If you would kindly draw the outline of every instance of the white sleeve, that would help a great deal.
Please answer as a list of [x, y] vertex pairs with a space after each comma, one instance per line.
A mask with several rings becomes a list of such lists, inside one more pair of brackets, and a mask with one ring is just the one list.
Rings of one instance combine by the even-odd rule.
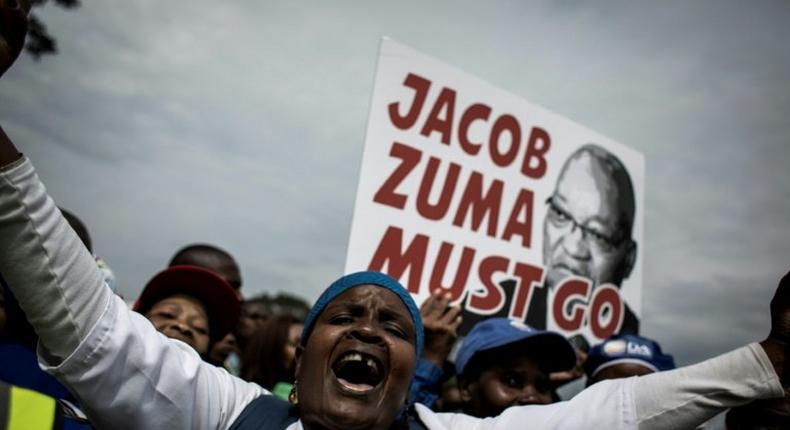
[[103, 276], [95, 269], [95, 261], [60, 213], [36, 175], [32, 166], [25, 157], [0, 170], [0, 271], [52, 358], [64, 358], [77, 347], [80, 339], [85, 337], [107, 304], [112, 293], [108, 288], [103, 288]]
[[185, 344], [162, 336], [143, 316], [133, 312], [103, 284], [102, 276], [94, 260], [62, 217], [35, 174], [29, 161], [24, 160], [0, 169], [0, 270], [39, 336], [42, 365], [75, 393], [96, 428], [133, 429], [227, 429], [251, 400], [267, 392], [260, 387], [233, 377], [223, 370], [203, 362], [197, 353]]
[[636, 429], [637, 419], [630, 387], [630, 381], [619, 381], [615, 383], [600, 383], [585, 389], [571, 400], [547, 405], [516, 406], [509, 408], [497, 417], [481, 419], [462, 414], [441, 413], [437, 414], [422, 405], [416, 406], [419, 416], [430, 430], [494, 430], [517, 429], [542, 430], [555, 429], [604, 429], [617, 430]]
[[531, 430], [592, 428], [656, 430], [694, 428], [725, 409], [742, 405], [757, 399], [784, 396], [784, 390], [766, 354], [758, 344], [752, 344], [695, 365], [640, 377], [604, 381], [587, 388], [569, 401], [542, 406], [529, 406], [511, 407], [495, 418], [480, 419], [461, 414], [438, 414], [421, 405], [417, 405], [417, 412], [424, 423], [432, 430], [469, 429], [482, 430], [527, 428]]
[[641, 429], [691, 428], [704, 422], [726, 409], [743, 405], [753, 400], [784, 396], [784, 391], [772, 365], [760, 344], [754, 343], [700, 363], [670, 371], [653, 374], [634, 379], [634, 395]]

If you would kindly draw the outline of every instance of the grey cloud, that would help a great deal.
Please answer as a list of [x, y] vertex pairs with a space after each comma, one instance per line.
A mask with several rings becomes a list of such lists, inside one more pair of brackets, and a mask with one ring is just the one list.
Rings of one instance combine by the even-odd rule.
[[790, 176], [787, 137], [790, 133], [790, 48], [786, 26], [790, 6], [785, 2], [664, 2], [656, 4], [456, 1], [379, 3], [367, 2], [173, 2], [119, 0], [87, 3], [72, 13], [45, 8], [43, 16], [60, 41], [61, 53], [36, 64], [24, 57], [0, 83], [0, 116], [4, 127], [32, 158], [57, 201], [86, 219], [99, 251], [116, 271], [126, 296], [132, 298], [178, 247], [193, 241], [212, 241], [232, 251], [242, 263], [247, 294], [284, 289], [312, 299], [343, 269], [379, 38], [388, 35], [646, 153], [647, 182], [644, 255], [644, 328], [686, 364], [762, 336], [766, 327], [765, 305], [786, 265], [790, 247]]

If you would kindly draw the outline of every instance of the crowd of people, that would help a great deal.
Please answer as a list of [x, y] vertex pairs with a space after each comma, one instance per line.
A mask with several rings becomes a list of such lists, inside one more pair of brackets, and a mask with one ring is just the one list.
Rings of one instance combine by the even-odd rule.
[[[117, 278], [104, 261], [94, 255], [88, 228], [73, 214], [57, 207], [47, 194], [32, 165], [0, 127], [0, 401], [0, 429], [106, 428], [153, 429], [496, 429], [517, 428], [540, 429], [692, 429], [727, 410], [727, 429], [790, 428], [786, 386], [790, 385], [790, 274], [781, 280], [771, 307], [771, 332], [766, 339], [696, 365], [678, 368], [656, 341], [627, 331], [590, 347], [558, 333], [506, 318], [492, 317], [476, 322], [463, 339], [458, 339], [464, 316], [448, 294], [439, 289], [418, 307], [407, 290], [387, 274], [363, 271], [335, 279], [312, 304], [288, 295], [244, 298], [242, 270], [230, 252], [210, 244], [192, 244], [174, 252], [172, 259], [156, 269], [131, 307], [117, 293]], [[19, 0], [0, 0], [0, 76], [11, 66], [23, 46], [29, 2]], [[583, 377], [588, 387], [568, 400], [559, 398], [558, 388]]]

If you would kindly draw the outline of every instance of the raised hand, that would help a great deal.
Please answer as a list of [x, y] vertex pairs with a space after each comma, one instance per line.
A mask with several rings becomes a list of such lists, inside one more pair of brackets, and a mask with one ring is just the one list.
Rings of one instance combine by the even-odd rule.
[[435, 291], [421, 306], [420, 311], [425, 333], [425, 341], [423, 357], [441, 369], [457, 338], [457, 331], [462, 322], [461, 311], [459, 307], [450, 305], [451, 297], [449, 293], [443, 293], [440, 289]]
[[580, 378], [585, 374], [583, 366], [588, 356], [586, 352], [581, 349], [574, 347], [576, 354], [576, 366], [572, 369], [568, 371], [551, 373], [549, 376], [550, 381], [553, 387], [557, 388], [565, 384]]
[[784, 398], [764, 399], [758, 400], [744, 406], [733, 408], [727, 413], [726, 420], [727, 430], [773, 429], [786, 428], [790, 421], [790, 392], [786, 389]]
[[781, 279], [770, 306], [771, 318], [771, 330], [769, 336], [761, 344], [771, 361], [785, 388], [790, 387], [790, 362], [787, 358], [790, 348], [790, 272]]
[[0, 77], [9, 69], [21, 52], [23, 47], [28, 24], [27, 17], [30, 8], [30, 4], [29, 0], [0, 0]]

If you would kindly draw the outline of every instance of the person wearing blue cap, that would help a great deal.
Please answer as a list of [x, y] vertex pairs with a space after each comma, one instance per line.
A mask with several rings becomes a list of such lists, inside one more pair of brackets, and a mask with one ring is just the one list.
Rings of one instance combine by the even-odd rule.
[[587, 385], [589, 386], [603, 380], [624, 378], [634, 376], [640, 376], [652, 373], [674, 369], [675, 365], [673, 357], [663, 353], [659, 344], [655, 341], [645, 337], [628, 334], [612, 336], [601, 343], [592, 347], [584, 364], [584, 368], [587, 375]]
[[[383, 274], [365, 272], [342, 277], [329, 286], [309, 314], [297, 353], [296, 385], [290, 403], [281, 401], [259, 386], [245, 381], [203, 361], [193, 348], [159, 334], [148, 320], [131, 310], [105, 286], [102, 273], [48, 195], [29, 160], [21, 155], [0, 127], [0, 270], [39, 337], [39, 363], [77, 395], [92, 423], [98, 428], [128, 429], [383, 430], [403, 428], [452, 429], [634, 429], [690, 428], [724, 409], [762, 398], [783, 396], [783, 384], [790, 385], [790, 370], [783, 365], [790, 350], [790, 273], [781, 281], [771, 307], [772, 331], [766, 339], [696, 365], [637, 378], [608, 381], [590, 387], [570, 400], [549, 405], [511, 407], [496, 417], [484, 419], [457, 413], [436, 413], [420, 404], [407, 407], [409, 385], [423, 346], [421, 317], [409, 293], [395, 280]], [[0, 73], [8, 69], [22, 48], [29, 3], [23, 0], [0, 0]], [[475, 361], [471, 353], [463, 369]]]
[[519, 322], [505, 318], [491, 318], [477, 323], [465, 338], [457, 354], [456, 365], [464, 412], [477, 417], [497, 416], [510, 406], [553, 403], [553, 387], [549, 378], [550, 373], [568, 371], [576, 365], [576, 354], [571, 344], [560, 334], [548, 331], [538, 330]]

